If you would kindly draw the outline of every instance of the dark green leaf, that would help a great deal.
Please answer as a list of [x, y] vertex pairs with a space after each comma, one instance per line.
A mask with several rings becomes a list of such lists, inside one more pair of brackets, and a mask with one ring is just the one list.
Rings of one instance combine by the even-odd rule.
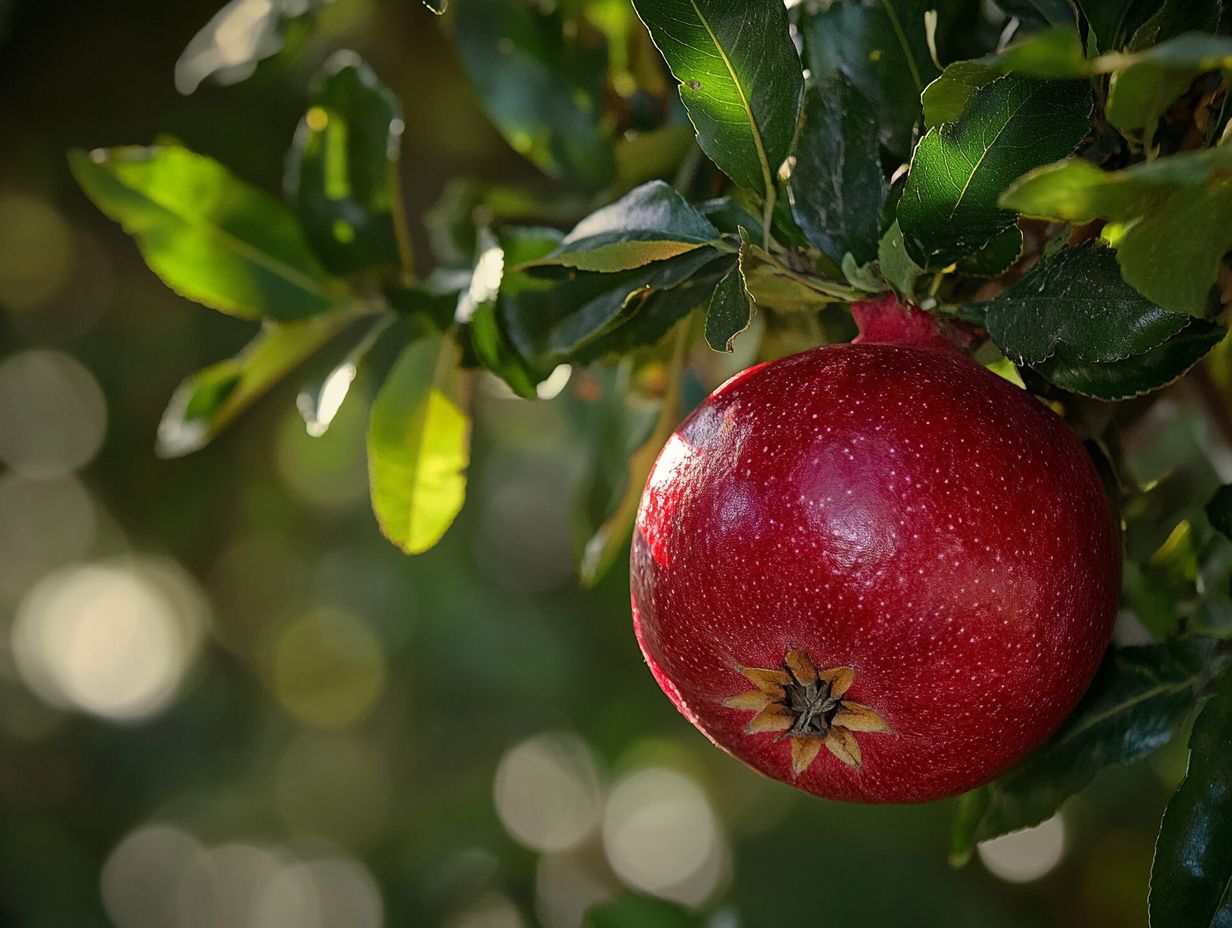
[[735, 338], [749, 327], [756, 304], [748, 289], [745, 277], [745, 262], [747, 258], [747, 246], [742, 242], [741, 250], [736, 261], [718, 283], [713, 292], [706, 312], [705, 327], [705, 336], [708, 344], [713, 350], [731, 352]]
[[1155, 646], [1123, 648], [1110, 651], [1080, 705], [1055, 734], [1021, 764], [996, 781], [962, 797], [951, 837], [950, 859], [956, 866], [966, 863], [979, 842], [1038, 823], [1051, 816], [1065, 799], [1083, 789], [1105, 767], [1130, 763], [1151, 754], [1169, 740], [1193, 707], [1209, 650], [1209, 643], [1181, 640]]
[[1068, 350], [1059, 347], [1054, 356], [1033, 368], [1052, 383], [1070, 392], [1106, 400], [1123, 400], [1158, 389], [1177, 380], [1222, 340], [1226, 333], [1224, 327], [1202, 320], [1193, 319], [1161, 345], [1144, 353], [1111, 362], [1092, 362], [1070, 357]]
[[1023, 244], [1022, 233], [1016, 224], [1000, 232], [981, 250], [962, 259], [957, 266], [958, 272], [969, 276], [990, 278], [998, 276], [1015, 263], [1022, 254]]
[[751, 238], [759, 236], [761, 232], [761, 221], [743, 204], [729, 197], [721, 197], [698, 204], [697, 208], [721, 233], [733, 235], [739, 234], [741, 230]]
[[917, 148], [897, 215], [909, 253], [923, 268], [937, 270], [978, 251], [1015, 222], [1014, 213], [998, 206], [997, 199], [1010, 183], [1029, 170], [1069, 154], [1088, 131], [1092, 102], [1089, 87], [1083, 82], [1040, 81], [1011, 75], [998, 79], [974, 91], [959, 121], [930, 130]]
[[842, 73], [825, 84], [808, 88], [805, 95], [802, 119], [788, 189], [793, 216], [809, 242], [838, 265], [849, 252], [860, 265], [876, 259], [879, 237], [879, 216], [888, 188], [880, 163], [877, 124], [869, 103]]
[[1119, 361], [1146, 353], [1159, 346], [1186, 326], [1188, 318], [1153, 305], [1123, 280], [1113, 250], [1091, 243], [1063, 250], [1050, 259], [1037, 264], [1012, 286], [984, 306], [989, 335], [1001, 351], [1017, 363], [1034, 365], [1049, 359], [1064, 345], [1068, 359], [1101, 362]]
[[338, 307], [342, 293], [339, 285], [329, 279], [307, 247], [300, 227], [285, 206], [230, 175], [218, 162], [179, 147], [161, 146], [150, 148], [124, 148], [70, 153], [70, 165], [78, 182], [96, 205], [134, 237], [148, 265], [176, 292], [218, 310], [241, 317], [288, 321], [325, 313]]
[[[713, 248], [700, 248], [677, 257], [633, 270], [609, 274], [549, 268], [533, 275], [526, 272], [506, 274], [499, 306], [504, 326], [516, 350], [538, 368], [593, 355], [596, 343], [603, 344], [603, 338], [640, 317], [660, 318], [660, 314], [647, 310], [664, 309], [662, 317], [666, 324], [656, 330], [651, 341], [662, 335], [679, 316], [680, 306], [667, 295], [717, 259]], [[683, 312], [699, 304], [705, 297], [686, 288], [678, 298], [693, 301]]]
[[402, 209], [398, 199], [397, 167], [403, 124], [399, 102], [362, 60], [350, 52], [338, 52], [328, 61], [311, 98], [311, 106], [298, 128], [288, 157], [284, 187], [288, 199], [296, 209], [310, 244], [329, 270], [342, 275], [373, 266], [397, 267], [402, 261], [395, 224], [395, 211]]
[[547, 13], [525, 0], [471, 0], [457, 5], [453, 14], [459, 55], [482, 105], [511, 146], [546, 173], [593, 190], [609, 184], [615, 173], [614, 143], [603, 121], [602, 77], [606, 70], [603, 49], [593, 49], [579, 40], [565, 41], [563, 18], [558, 11]]
[[626, 894], [613, 901], [603, 903], [588, 911], [582, 928], [701, 928], [703, 922], [699, 917], [676, 905], [665, 901], [637, 895]]
[[585, 218], [567, 234], [556, 249], [539, 261], [590, 271], [611, 272], [641, 267], [656, 261], [665, 260], [715, 241], [719, 236], [718, 230], [666, 182], [655, 180], [635, 189], [620, 199]]
[[1122, 47], [1127, 37], [1132, 34], [1150, 14], [1158, 0], [1077, 0], [1077, 6], [1089, 24], [1088, 46], [1092, 54], [1109, 52]]
[[437, 334], [414, 341], [406, 348], [387, 377], [372, 406], [368, 433], [368, 462], [372, 506], [383, 534], [406, 554], [419, 554], [434, 546], [451, 524], [464, 502], [469, 451], [470, 420], [460, 404], [455, 355], [449, 336]]
[[1223, 485], [1215, 493], [1206, 505], [1205, 511], [1211, 526], [1227, 538], [1232, 539], [1232, 485]]
[[1008, 13], [1027, 21], [1034, 19], [1051, 26], [1074, 26], [1076, 22], [1076, 15], [1074, 7], [1070, 0], [1002, 0], [998, 5]]
[[529, 398], [534, 397], [539, 383], [552, 372], [552, 364], [537, 368], [519, 353], [512, 343], [499, 310], [499, 294], [502, 286], [505, 266], [534, 261], [552, 252], [559, 244], [562, 235], [555, 229], [512, 227], [502, 231], [499, 241], [484, 231], [479, 238], [482, 244], [470, 284], [460, 302], [460, 314], [465, 322], [468, 317], [472, 348], [482, 364], [504, 380], [517, 395]]
[[670, 180], [676, 175], [685, 157], [695, 150], [695, 134], [688, 125], [670, 124], [656, 129], [621, 138], [617, 143], [615, 152], [618, 181], [621, 189], [629, 189], [652, 179]]
[[759, 0], [634, 0], [634, 6], [680, 85], [680, 95], [696, 129], [700, 146], [719, 168], [739, 184], [768, 198], [773, 197], [776, 172], [786, 157], [795, 129], [803, 83], [800, 61], [789, 34], [786, 11], [782, 3]]
[[207, 79], [222, 85], [234, 84], [246, 79], [253, 74], [259, 62], [275, 55], [282, 49], [290, 26], [311, 16], [335, 0], [269, 0], [255, 4], [247, 0], [230, 0], [190, 41], [175, 64], [175, 85], [181, 94], [191, 94]]
[[882, 143], [895, 154], [905, 158], [910, 151], [914, 127], [920, 116], [920, 93], [938, 74], [929, 50], [924, 14], [939, 5], [928, 0], [886, 0], [882, 2], [836, 2], [820, 13], [803, 16], [801, 23], [806, 62], [814, 80], [822, 81], [842, 72], [873, 105]]
[[1232, 674], [1224, 673], [1196, 721], [1189, 741], [1189, 761], [1185, 779], [1170, 800], [1162, 820], [1150, 882], [1149, 907], [1151, 928], [1220, 928], [1232, 923], [1232, 776]]
[[159, 424], [156, 449], [160, 457], [178, 457], [200, 449], [232, 420], [293, 369], [323, 346], [356, 317], [347, 314], [337, 313], [295, 323], [281, 324], [266, 323], [257, 337], [237, 356], [204, 369], [186, 379], [175, 391]]
[[1133, 34], [1128, 46], [1130, 52], [1140, 51], [1190, 31], [1214, 33], [1218, 27], [1222, 11], [1220, 0], [1164, 0], [1155, 11]]

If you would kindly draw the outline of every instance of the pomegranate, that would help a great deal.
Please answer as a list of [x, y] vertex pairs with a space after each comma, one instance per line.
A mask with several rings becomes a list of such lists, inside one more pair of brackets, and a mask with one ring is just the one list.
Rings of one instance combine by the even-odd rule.
[[853, 306], [862, 334], [852, 344], [822, 347], [747, 370], [717, 389], [679, 428], [660, 454], [641, 500], [631, 558], [633, 616], [638, 640], [655, 678], [680, 712], [718, 746], [765, 774], [822, 797], [861, 802], [922, 802], [952, 795], [991, 781], [1042, 742], [1067, 716], [1088, 686], [1109, 640], [1119, 592], [1120, 538], [1099, 477], [1080, 442], [1059, 417], [1024, 391], [976, 365], [941, 334], [933, 317], [888, 297]]

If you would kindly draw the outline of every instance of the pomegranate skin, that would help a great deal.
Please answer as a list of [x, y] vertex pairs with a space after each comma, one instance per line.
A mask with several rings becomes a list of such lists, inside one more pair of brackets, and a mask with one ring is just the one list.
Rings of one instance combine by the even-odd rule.
[[[923, 802], [957, 794], [990, 781], [1034, 749], [1066, 718], [1089, 684], [1110, 638], [1120, 584], [1120, 538], [1098, 474], [1080, 443], [1060, 418], [1027, 394], [950, 349], [890, 344], [853, 344], [820, 348], [747, 370], [715, 391], [678, 429], [658, 457], [641, 501], [630, 559], [635, 632], [654, 677], [681, 713], [720, 748], [770, 777], [827, 798], [863, 802]], [[845, 700], [883, 725], [854, 725], [855, 758], [840, 746], [797, 754], [791, 731], [747, 730], [759, 707], [757, 688], [788, 697], [748, 668], [767, 669], [787, 681], [785, 659], [802, 651], [817, 668], [851, 668]]]

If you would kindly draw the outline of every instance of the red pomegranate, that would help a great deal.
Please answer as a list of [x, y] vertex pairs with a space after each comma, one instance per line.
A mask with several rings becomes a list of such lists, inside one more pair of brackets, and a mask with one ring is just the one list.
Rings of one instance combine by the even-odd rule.
[[853, 344], [822, 347], [745, 371], [715, 391], [678, 429], [659, 456], [642, 497], [630, 562], [635, 631], [654, 676], [680, 712], [717, 745], [772, 778], [828, 798], [867, 802], [921, 802], [961, 793], [996, 777], [1042, 742], [1068, 715], [1087, 687], [1107, 646], [1118, 601], [1121, 541], [1098, 474], [1077, 438], [1059, 417], [1031, 396], [972, 362], [940, 334], [932, 317], [887, 298], [854, 306], [863, 333]]

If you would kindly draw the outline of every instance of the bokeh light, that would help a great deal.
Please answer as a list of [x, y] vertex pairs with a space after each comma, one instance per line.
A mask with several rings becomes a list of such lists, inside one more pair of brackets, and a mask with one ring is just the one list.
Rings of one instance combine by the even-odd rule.
[[978, 845], [978, 856], [985, 867], [996, 876], [1008, 882], [1027, 883], [1044, 877], [1060, 863], [1064, 855], [1066, 840], [1066, 832], [1063, 817], [1058, 813], [1037, 826], [1009, 834]]
[[93, 459], [102, 445], [106, 427], [106, 404], [98, 382], [85, 367], [68, 355], [49, 350], [28, 350], [10, 356], [0, 363], [0, 459], [20, 475], [32, 478], [49, 478], [67, 475], [83, 467]]
[[61, 567], [37, 583], [23, 600], [12, 628], [12, 647], [19, 671], [31, 689], [52, 706], [77, 709], [114, 720], [139, 719], [168, 706], [199, 647], [207, 619], [207, 606], [194, 581], [172, 562], [150, 558], [135, 558]]
[[98, 525], [98, 513], [89, 491], [76, 479], [32, 480], [10, 472], [0, 476], [0, 596], [9, 600], [16, 599], [41, 577], [55, 568], [87, 556], [94, 541]]
[[488, 894], [454, 915], [445, 924], [445, 928], [524, 928], [525, 924], [515, 904], [508, 897], [497, 894]]
[[28, 312], [51, 300], [65, 284], [71, 274], [74, 256], [74, 242], [71, 228], [58, 211], [49, 203], [37, 197], [22, 193], [9, 192], [0, 196], [0, 297], [5, 307], [20, 312]]
[[341, 734], [306, 732], [289, 743], [278, 764], [276, 774], [276, 804], [285, 824], [293, 833], [320, 836], [346, 846], [362, 845], [378, 835], [390, 808], [392, 788], [385, 758], [372, 744]]
[[616, 889], [609, 876], [605, 879], [593, 862], [580, 853], [546, 854], [539, 859], [536, 869], [536, 913], [544, 928], [581, 928], [586, 913], [591, 907], [614, 896]]
[[365, 622], [357, 616], [337, 609], [319, 608], [290, 622], [278, 633], [273, 648], [270, 685], [279, 702], [293, 715], [308, 724], [328, 728], [341, 728], [356, 722], [371, 709], [384, 689], [386, 678], [386, 661], [379, 643]]
[[715, 814], [705, 794], [696, 783], [677, 771], [653, 766], [633, 773], [616, 782], [608, 799], [603, 817], [603, 842], [610, 864], [618, 876], [634, 889], [690, 905], [701, 905], [714, 895], [726, 876], [729, 851]]
[[539, 851], [564, 851], [584, 841], [600, 821], [602, 798], [598, 770], [591, 751], [582, 739], [568, 732], [553, 732], [535, 736], [518, 744], [505, 753], [498, 766], [494, 784], [494, 799], [497, 812], [509, 833], [524, 846]]
[[179, 914], [179, 883], [191, 865], [204, 854], [204, 849], [196, 839], [182, 830], [166, 824], [155, 824], [136, 829], [123, 839], [111, 852], [103, 866], [100, 879], [101, 896], [107, 913], [118, 928], [172, 928], [182, 923]]

